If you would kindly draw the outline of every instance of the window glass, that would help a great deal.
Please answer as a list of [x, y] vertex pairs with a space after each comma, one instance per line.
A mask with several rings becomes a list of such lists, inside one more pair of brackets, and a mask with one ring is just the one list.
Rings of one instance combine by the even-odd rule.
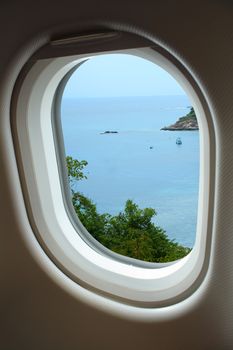
[[157, 262], [165, 262], [180, 259], [189, 253], [195, 243], [197, 215], [199, 176], [199, 131], [194, 109], [186, 94], [176, 81], [164, 70], [150, 61], [129, 54], [106, 54], [91, 58], [80, 66], [73, 74], [69, 80], [64, 91], [61, 108], [61, 120], [72, 201], [79, 219], [93, 237], [106, 247], [119, 254], [146, 261]]

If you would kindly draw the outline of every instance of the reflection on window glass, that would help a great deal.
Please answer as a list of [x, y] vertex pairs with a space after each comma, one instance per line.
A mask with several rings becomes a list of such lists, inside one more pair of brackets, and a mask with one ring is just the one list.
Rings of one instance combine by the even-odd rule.
[[93, 237], [106, 247], [117, 253], [137, 259], [153, 262], [165, 262], [179, 259], [188, 254], [194, 245], [196, 229], [199, 177], [199, 131], [194, 109], [185, 93], [174, 79], [165, 71], [153, 63], [141, 58], [124, 54], [94, 56], [78, 68], [68, 82], [63, 95], [61, 111], [62, 127], [64, 139], [67, 165], [71, 190], [73, 205], [79, 219]]

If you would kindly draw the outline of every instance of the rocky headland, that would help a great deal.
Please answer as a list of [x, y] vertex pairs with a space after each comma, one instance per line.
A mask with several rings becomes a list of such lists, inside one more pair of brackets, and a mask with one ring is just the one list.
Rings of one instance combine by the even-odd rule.
[[188, 131], [199, 130], [199, 128], [196, 116], [193, 107], [191, 107], [190, 112], [184, 116], [179, 118], [177, 122], [169, 126], [164, 126], [166, 127], [161, 128], [161, 130], [170, 131], [179, 131], [186, 130]]

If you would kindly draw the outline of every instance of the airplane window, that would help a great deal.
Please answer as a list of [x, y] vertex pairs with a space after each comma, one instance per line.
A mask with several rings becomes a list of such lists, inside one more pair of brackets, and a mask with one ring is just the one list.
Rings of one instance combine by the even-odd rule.
[[61, 106], [61, 121], [72, 203], [78, 219], [91, 235], [100, 243], [114, 252], [132, 258], [149, 262], [161, 263], [174, 261], [184, 257], [193, 249], [196, 234], [199, 182], [199, 128], [194, 108], [186, 93], [172, 76], [159, 66], [143, 58], [127, 54], [106, 54], [92, 57], [77, 68], [68, 81], [64, 90]]
[[[78, 53], [62, 56], [57, 46], [49, 45], [39, 52], [39, 59], [30, 63], [20, 77], [15, 92], [12, 114], [12, 133], [18, 148], [16, 152], [28, 216], [34, 234], [44, 252], [69, 279], [86, 289], [144, 307], [166, 306], [183, 300], [200, 284], [208, 266], [213, 210], [215, 155], [215, 144], [212, 120], [208, 105], [198, 84], [186, 68], [166, 51], [148, 46], [139, 46], [135, 48], [107, 49], [91, 53]], [[62, 277], [60, 282], [68, 288], [68, 279]]]

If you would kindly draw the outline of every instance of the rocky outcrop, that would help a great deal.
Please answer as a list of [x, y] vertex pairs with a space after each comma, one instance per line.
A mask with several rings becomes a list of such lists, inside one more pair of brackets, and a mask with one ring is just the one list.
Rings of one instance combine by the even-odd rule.
[[188, 131], [199, 130], [199, 128], [197, 120], [193, 107], [191, 107], [191, 109], [189, 113], [186, 116], [179, 118], [179, 120], [175, 123], [169, 126], [164, 126], [166, 127], [161, 128], [161, 130], [178, 131], [186, 130]]
[[107, 130], [107, 131], [100, 133], [103, 134], [116, 134], [119, 132], [117, 131], [111, 131]]

